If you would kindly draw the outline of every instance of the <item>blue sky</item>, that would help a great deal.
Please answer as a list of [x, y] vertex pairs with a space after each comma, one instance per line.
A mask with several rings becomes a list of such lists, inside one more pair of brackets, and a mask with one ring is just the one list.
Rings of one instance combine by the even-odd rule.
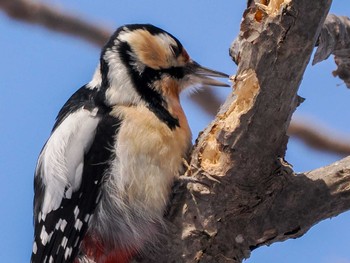
[[[99, 49], [89, 43], [35, 26], [11, 20], [0, 12], [0, 70], [1, 74], [0, 85], [0, 146], [1, 179], [0, 202], [0, 257], [2, 262], [28, 262], [32, 244], [32, 219], [33, 173], [39, 151], [48, 137], [58, 111], [69, 96], [78, 88], [89, 81], [98, 61]], [[141, 1], [57, 1], [47, 1], [64, 10], [74, 13], [113, 30], [120, 25], [128, 23], [152, 23], [172, 33], [183, 43], [192, 58], [204, 65], [231, 74], [235, 73], [236, 68], [228, 55], [228, 47], [237, 34], [242, 13], [246, 4], [245, 0], [235, 1], [183, 0], [170, 2], [157, 0]], [[293, 263], [315, 262], [328, 263], [350, 263], [350, 212], [331, 219], [321, 222], [301, 238], [257, 249], [246, 262]], [[331, 72], [335, 67], [334, 60], [330, 59], [313, 67], [309, 66], [303, 80], [299, 94], [306, 99], [294, 115], [340, 132], [345, 136], [350, 133], [350, 125], [346, 118], [350, 114], [349, 104], [350, 92], [340, 80], [332, 77]], [[336, 161], [340, 157], [311, 150], [292, 138], [288, 146], [287, 159], [298, 172], [313, 169]], [[183, 102], [194, 136], [211, 121], [211, 117], [206, 115], [184, 96]], [[350, 5], [344, 1], [338, 0], [333, 3], [331, 13], [350, 16]], [[227, 95], [228, 89], [219, 91], [223, 100]]]

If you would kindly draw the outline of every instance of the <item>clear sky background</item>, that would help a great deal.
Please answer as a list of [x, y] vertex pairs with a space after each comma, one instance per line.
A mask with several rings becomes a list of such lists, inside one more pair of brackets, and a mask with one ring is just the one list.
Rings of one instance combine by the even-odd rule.
[[[51, 32], [38, 26], [34, 26], [11, 20], [0, 12], [0, 166], [0, 261], [6, 263], [17, 263], [28, 262], [31, 253], [33, 232], [32, 219], [33, 175], [37, 157], [50, 132], [57, 113], [63, 104], [75, 90], [89, 81], [99, 59], [99, 49], [89, 43], [62, 34]], [[137, 1], [109, 1], [58, 0], [48, 1], [59, 8], [105, 26], [112, 30], [123, 24], [130, 23], [152, 23], [172, 33], [182, 42], [193, 59], [206, 66], [231, 74], [235, 73], [236, 67], [228, 55], [228, 47], [237, 34], [242, 14], [246, 4], [245, 0], [225, 1], [195, 0], [163, 1], [159, 0]], [[246, 262], [293, 263], [350, 263], [350, 212], [317, 224], [304, 237], [256, 249]], [[312, 67], [308, 66], [299, 94], [307, 100], [297, 109], [295, 116], [339, 132], [347, 139], [350, 133], [349, 112], [350, 90], [338, 79], [332, 77], [331, 73], [336, 67], [332, 59]], [[288, 145], [287, 160], [292, 163], [297, 172], [305, 171], [329, 164], [339, 159], [339, 156], [317, 152], [292, 139]], [[184, 96], [183, 104], [195, 137], [211, 121], [211, 117], [206, 115], [188, 99]], [[347, 0], [334, 0], [331, 12], [340, 15], [350, 15], [350, 6]], [[220, 90], [220, 95], [224, 100], [230, 89]]]

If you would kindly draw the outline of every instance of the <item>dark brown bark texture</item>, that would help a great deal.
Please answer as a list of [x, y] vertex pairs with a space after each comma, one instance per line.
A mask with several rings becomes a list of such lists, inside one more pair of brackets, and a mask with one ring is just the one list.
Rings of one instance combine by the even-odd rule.
[[232, 78], [234, 82], [234, 89], [232, 94], [224, 104], [216, 118], [196, 141], [187, 174], [202, 183], [188, 183], [182, 192], [177, 191], [168, 216], [169, 224], [168, 237], [158, 252], [138, 260], [140, 262], [242, 262], [256, 247], [301, 236], [316, 223], [350, 209], [350, 157], [346, 158], [327, 167], [301, 174], [294, 174], [289, 164], [283, 159], [288, 139], [286, 135], [292, 114], [301, 101], [297, 95], [297, 91], [307, 64], [331, 4], [331, 0], [308, 1], [302, 0], [282, 1], [270, 1], [268, 6], [252, 5], [245, 11], [239, 36], [233, 44], [230, 53], [239, 66], [236, 76]]

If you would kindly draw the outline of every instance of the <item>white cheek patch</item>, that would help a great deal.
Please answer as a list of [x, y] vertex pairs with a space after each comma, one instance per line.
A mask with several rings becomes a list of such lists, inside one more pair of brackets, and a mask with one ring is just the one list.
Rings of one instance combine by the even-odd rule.
[[41, 176], [42, 181], [45, 187], [45, 192], [41, 211], [43, 216], [51, 211], [59, 208], [63, 197], [69, 198], [73, 192], [80, 187], [84, 162], [84, 155], [89, 149], [95, 136], [96, 128], [101, 118], [91, 115], [91, 112], [82, 108], [67, 116], [59, 126], [55, 130], [47, 142], [39, 158], [37, 168], [41, 171], [36, 171], [37, 176]]
[[110, 87], [106, 91], [106, 100], [109, 105], [121, 105], [136, 104], [141, 101], [141, 99], [136, 90], [127, 69], [121, 60], [118, 53], [112, 49], [106, 51], [104, 56], [104, 60], [107, 61], [109, 66], [108, 77], [110, 83]]

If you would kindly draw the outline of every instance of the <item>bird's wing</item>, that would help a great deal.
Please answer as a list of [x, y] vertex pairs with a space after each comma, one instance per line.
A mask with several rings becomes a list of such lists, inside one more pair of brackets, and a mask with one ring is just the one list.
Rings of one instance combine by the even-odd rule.
[[112, 134], [118, 129], [119, 121], [113, 118], [107, 113], [101, 113], [101, 109], [94, 104], [94, 91], [82, 88], [70, 98], [60, 112], [51, 135], [41, 152], [38, 161], [35, 175], [34, 218], [35, 227], [32, 259], [32, 263], [56, 262], [73, 262], [78, 252], [81, 241], [86, 232], [89, 221], [98, 201], [100, 184], [109, 158], [111, 154]]

